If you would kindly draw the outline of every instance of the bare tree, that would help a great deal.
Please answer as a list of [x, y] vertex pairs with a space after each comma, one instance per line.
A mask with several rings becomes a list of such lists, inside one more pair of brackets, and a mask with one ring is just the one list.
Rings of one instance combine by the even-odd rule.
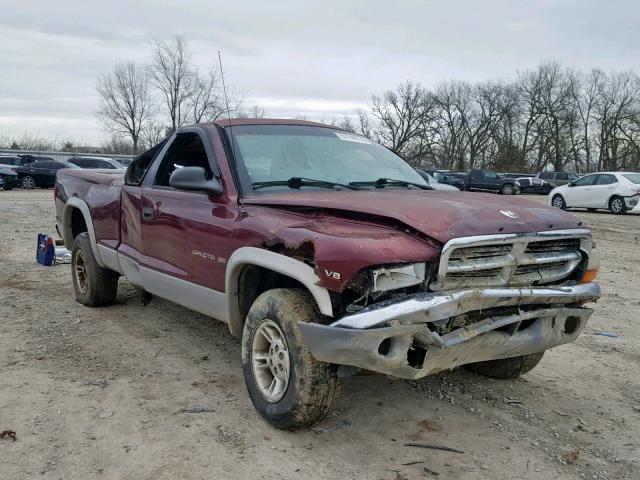
[[174, 37], [172, 41], [167, 42], [156, 39], [152, 40], [153, 51], [152, 62], [149, 70], [154, 85], [159, 92], [163, 100], [164, 106], [168, 115], [171, 129], [174, 130], [186, 123], [189, 117], [189, 105], [197, 85], [198, 81], [191, 64], [191, 55], [184, 38], [178, 35]]
[[375, 137], [391, 150], [411, 161], [418, 161], [423, 153], [424, 149], [415, 147], [422, 147], [425, 130], [433, 105], [432, 98], [421, 86], [410, 81], [406, 81], [394, 91], [389, 90], [380, 97], [374, 95], [371, 100], [371, 113], [377, 122], [377, 126], [374, 130]]
[[155, 120], [151, 120], [153, 121], [149, 121], [141, 133], [141, 138], [144, 145], [147, 149], [151, 148], [159, 143], [171, 133], [171, 129], [162, 123]]
[[134, 151], [138, 150], [139, 137], [150, 117], [152, 108], [151, 99], [149, 94], [147, 77], [142, 70], [137, 68], [134, 62], [118, 63], [112, 72], [101, 77], [96, 88], [101, 99], [101, 103], [98, 114], [108, 129], [115, 135], [125, 136], [131, 139]]

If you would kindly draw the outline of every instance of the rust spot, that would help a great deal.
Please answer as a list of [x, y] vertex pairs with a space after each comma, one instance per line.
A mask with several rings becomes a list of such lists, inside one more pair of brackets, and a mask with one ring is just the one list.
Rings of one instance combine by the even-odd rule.
[[315, 249], [312, 240], [305, 240], [296, 244], [288, 244], [282, 239], [277, 238], [275, 239], [266, 241], [264, 244], [265, 249], [302, 261], [312, 266], [314, 262]]

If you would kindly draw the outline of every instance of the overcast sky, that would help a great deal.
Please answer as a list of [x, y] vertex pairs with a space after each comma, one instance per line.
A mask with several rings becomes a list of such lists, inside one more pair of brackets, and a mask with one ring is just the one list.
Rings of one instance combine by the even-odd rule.
[[371, 96], [410, 78], [428, 87], [448, 78], [476, 80], [513, 77], [516, 71], [531, 67], [544, 60], [558, 60], [567, 66], [587, 69], [597, 65], [607, 70], [640, 70], [640, 5], [634, 1], [559, 0], [527, 1], [506, 0], [372, 1], [277, 1], [150, 0], [68, 1], [19, 0], [1, 6], [0, 24], [0, 135], [38, 134], [97, 144], [107, 135], [94, 115], [98, 104], [95, 87], [97, 77], [119, 61], [133, 60], [144, 66], [150, 57], [149, 39], [154, 35], [166, 39], [179, 32], [187, 37], [196, 62], [203, 69], [217, 61], [217, 49], [222, 52], [227, 84], [246, 92], [246, 104], [260, 104], [270, 118], [303, 115], [316, 119], [336, 117], [365, 106]]

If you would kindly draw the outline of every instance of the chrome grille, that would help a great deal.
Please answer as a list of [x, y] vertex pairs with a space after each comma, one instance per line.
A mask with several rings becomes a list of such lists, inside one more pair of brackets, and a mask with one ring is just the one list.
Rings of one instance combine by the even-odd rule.
[[447, 243], [443, 250], [437, 279], [430, 287], [435, 290], [442, 290], [456, 288], [496, 286], [521, 286], [546, 285], [563, 280], [570, 275], [583, 259], [583, 254], [588, 256], [591, 248], [590, 231], [581, 229], [568, 231], [469, 237], [455, 239]]

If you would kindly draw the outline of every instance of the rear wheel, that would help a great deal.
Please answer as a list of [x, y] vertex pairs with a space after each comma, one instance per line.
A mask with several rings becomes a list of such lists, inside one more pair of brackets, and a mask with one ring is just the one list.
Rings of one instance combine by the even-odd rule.
[[22, 188], [28, 189], [32, 189], [36, 187], [36, 184], [34, 178], [30, 176], [27, 176], [23, 177], [21, 182]]
[[334, 406], [339, 392], [339, 383], [336, 366], [316, 360], [310, 352], [298, 327], [298, 322], [315, 322], [319, 316], [314, 300], [307, 292], [294, 289], [273, 289], [264, 293], [257, 298], [251, 307], [244, 326], [242, 341], [242, 355], [243, 371], [248, 392], [256, 409], [268, 422], [281, 429], [299, 429], [308, 427], [324, 419]]
[[609, 204], [609, 209], [612, 213], [617, 214], [625, 214], [627, 209], [624, 201], [621, 197], [615, 196], [610, 199]]
[[543, 357], [544, 351], [533, 354], [475, 363], [464, 366], [469, 370], [492, 378], [501, 379], [515, 379], [536, 367]]
[[101, 267], [96, 261], [92, 251], [90, 239], [88, 233], [85, 232], [78, 235], [74, 242], [71, 259], [72, 279], [74, 288], [78, 302], [87, 306], [94, 307], [106, 305], [113, 303], [116, 297], [118, 284], [119, 275], [117, 272]]
[[564, 198], [560, 195], [558, 194], [554, 196], [552, 200], [552, 206], [553, 206], [557, 208], [563, 209], [563, 210], [567, 208], [566, 205]]
[[516, 191], [514, 185], [510, 184], [504, 184], [501, 189], [501, 193], [504, 195], [511, 195], [515, 193]]

